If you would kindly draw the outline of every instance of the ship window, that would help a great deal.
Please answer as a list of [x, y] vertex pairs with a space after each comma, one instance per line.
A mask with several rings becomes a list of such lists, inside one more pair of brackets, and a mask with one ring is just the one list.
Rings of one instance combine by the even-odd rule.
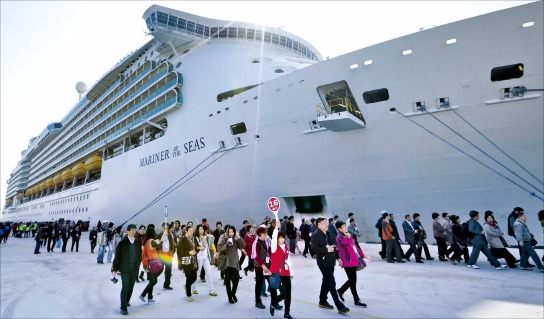
[[167, 26], [168, 16], [167, 14], [161, 12], [157, 12], [157, 16], [158, 24], [161, 26]]
[[287, 38], [283, 36], [281, 36], [280, 39], [280, 45], [282, 46], [286, 46], [287, 40]]
[[203, 37], [204, 33], [204, 26], [200, 24], [197, 24], [196, 27], [196, 32], [198, 35], [202, 35]]
[[260, 63], [260, 61], [256, 59], [251, 62], [253, 63]]
[[204, 35], [205, 37], [209, 37], [210, 35], [210, 28], [206, 26], [204, 28]]
[[225, 28], [223, 28], [219, 30], [219, 38], [227, 38], [227, 34], [228, 32], [226, 31], [229, 31]]
[[247, 29], [247, 39], [254, 39], [255, 34], [255, 30], [253, 29]]
[[238, 38], [246, 38], [246, 29], [244, 28], [238, 28]]
[[293, 41], [289, 38], [287, 38], [287, 42], [286, 46], [289, 48], [292, 48], [293, 46]]
[[176, 68], [179, 68], [182, 64], [182, 62], [178, 62], [176, 66]]
[[276, 68], [275, 73], [283, 73], [285, 72], [281, 69], [277, 69]]
[[363, 94], [363, 98], [366, 104], [370, 104], [388, 100], [389, 98], [388, 88], [383, 88], [381, 89], [373, 90], [364, 92]]
[[277, 44], [279, 44], [279, 35], [275, 34], [272, 34], [272, 43]]
[[195, 27], [195, 23], [191, 21], [187, 21], [187, 33], [193, 34], [194, 32]]
[[263, 36], [262, 31], [256, 30], [255, 33], [255, 40], [260, 41], [261, 41]]
[[168, 26], [174, 28], [178, 27], [177, 26], [177, 22], [178, 18], [174, 16], [169, 16]]
[[523, 71], [524, 65], [520, 63], [517, 64], [497, 67], [496, 67], [491, 70], [491, 82], [500, 81], [516, 78], [519, 78], [523, 76]]
[[174, 56], [174, 54], [171, 54], [168, 59], [172, 59]]
[[217, 101], [220, 102], [221, 102], [229, 98], [244, 92], [253, 88], [257, 86], [258, 85], [252, 85], [240, 88], [239, 88], [221, 93], [217, 96]]
[[235, 124], [234, 124], [230, 126], [230, 128], [232, 135], [236, 135], [241, 134], [247, 132], [246, 126], [244, 122], [239, 123]]
[[269, 42], [270, 44], [272, 35], [270, 32], [265, 32], [264, 36], [264, 40], [265, 42]]
[[228, 30], [228, 37], [231, 38], [237, 38], [237, 28], [235, 27], [229, 27]]
[[185, 30], [186, 28], [186, 20], [182, 19], [178, 19], [177, 29], [180, 30]]
[[321, 213], [323, 208], [322, 200], [322, 196], [306, 196], [302, 197], [293, 197], [296, 209], [296, 212], [303, 214], [306, 213]]

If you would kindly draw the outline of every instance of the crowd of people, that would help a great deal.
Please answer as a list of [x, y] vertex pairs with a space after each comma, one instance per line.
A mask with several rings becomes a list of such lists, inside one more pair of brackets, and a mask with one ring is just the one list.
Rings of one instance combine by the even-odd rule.
[[[295, 227], [293, 215], [278, 219], [277, 212], [273, 219], [268, 216], [258, 225], [243, 221], [239, 230], [233, 225], [223, 225], [219, 220], [212, 231], [205, 217], [197, 226], [190, 221], [183, 225], [179, 220], [169, 223], [163, 223], [157, 231], [155, 225], [127, 225], [125, 234], [122, 226], [115, 227], [111, 221], [104, 220], [93, 226], [88, 236], [92, 254], [98, 245], [97, 264], [111, 263], [111, 281], [122, 280], [120, 313], [127, 316], [133, 290], [136, 282], [147, 282], [138, 297], [144, 304], [156, 303], [153, 292], [160, 276], [164, 274], [163, 289], [172, 291], [171, 282], [173, 261], [177, 259], [178, 270], [183, 272], [185, 279], [184, 290], [188, 302], [193, 302], [201, 285], [207, 286], [209, 296], [218, 296], [213, 283], [213, 271], [218, 271], [225, 286], [227, 300], [231, 304], [239, 302], [236, 293], [241, 276], [240, 269], [247, 276], [249, 271], [255, 274], [255, 308], [267, 309], [271, 316], [283, 309], [283, 318], [291, 318], [292, 282], [295, 272], [291, 258], [298, 252], [302, 257], [315, 259], [322, 276], [318, 306], [327, 309], [335, 309], [343, 315], [351, 310], [345, 305], [344, 295], [349, 289], [356, 307], [366, 307], [357, 290], [357, 270], [365, 267], [365, 261], [373, 259], [360, 248], [358, 238], [362, 236], [352, 212], [344, 221], [339, 216], [303, 219], [299, 227]], [[480, 212], [471, 211], [469, 220], [464, 222], [456, 215], [432, 213], [432, 230], [438, 249], [438, 259], [456, 265], [463, 260], [470, 269], [480, 269], [476, 262], [481, 251], [495, 269], [515, 268], [544, 271], [542, 263], [534, 249], [536, 243], [526, 224], [527, 218], [522, 208], [516, 207], [508, 217], [507, 234], [515, 238], [519, 248], [519, 261], [509, 252], [505, 234], [489, 210], [484, 213], [484, 225], [480, 224]], [[406, 263], [414, 255], [417, 264], [433, 258], [426, 243], [427, 233], [422, 224], [420, 214], [406, 214], [402, 223], [403, 238], [409, 249], [404, 253], [394, 214], [383, 211], [376, 224], [382, 245], [379, 255], [389, 263]], [[49, 253], [60, 247], [64, 253], [71, 238], [71, 251], [79, 252], [79, 241], [86, 226], [79, 223], [44, 222], [40, 223], [0, 223], [0, 243], [5, 242], [10, 235], [24, 238], [26, 232], [36, 240], [35, 255], [44, 246]], [[334, 272], [336, 264], [345, 270], [347, 281], [337, 288]], [[539, 211], [539, 219], [544, 231], [544, 211]], [[263, 304], [263, 298], [270, 296], [269, 305]], [[305, 245], [302, 251], [297, 244], [299, 241]], [[507, 265], [502, 265], [497, 259], [504, 259]], [[330, 294], [335, 306], [327, 301]], [[16, 228], [19, 235], [13, 234]]]

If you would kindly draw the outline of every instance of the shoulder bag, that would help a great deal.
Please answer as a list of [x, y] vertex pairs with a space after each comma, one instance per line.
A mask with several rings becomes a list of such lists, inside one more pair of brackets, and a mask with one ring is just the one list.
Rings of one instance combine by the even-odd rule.
[[365, 267], [366, 269], [366, 262], [363, 257], [359, 255], [357, 248], [354, 244], [353, 246], [353, 250], [354, 249], [358, 257], [358, 261], [359, 265], [356, 267], [356, 271], [359, 271], [364, 269]]
[[[270, 287], [274, 289], [279, 289], [281, 284], [281, 279], [280, 275], [281, 269], [283, 266], [285, 262], [285, 251], [283, 254], [283, 258], [282, 263], [280, 267], [280, 271], [279, 269], [278, 272], [270, 274]], [[280, 248], [278, 247], [278, 249], [282, 249]]]
[[163, 266], [161, 262], [158, 257], [156, 250], [151, 248], [151, 240], [149, 240], [147, 245], [145, 246], [146, 254], [148, 265], [148, 269], [152, 274], [156, 274], [160, 273], [163, 269]]

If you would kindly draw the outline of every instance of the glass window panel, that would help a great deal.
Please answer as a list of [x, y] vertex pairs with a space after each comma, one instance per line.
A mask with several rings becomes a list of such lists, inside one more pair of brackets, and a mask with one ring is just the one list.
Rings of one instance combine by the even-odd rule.
[[262, 40], [262, 35], [263, 37], [262, 31], [258, 30], [255, 30], [255, 40], [260, 41]]
[[177, 26], [178, 30], [184, 31], [185, 29], [186, 31], [186, 20], [182, 19], [178, 19], [178, 23]]
[[293, 48], [293, 41], [289, 38], [287, 38], [287, 45], [285, 45], [289, 48]]
[[235, 27], [229, 27], [228, 30], [228, 37], [231, 38], [237, 38], [237, 28]]
[[272, 43], [277, 44], [279, 44], [279, 35], [275, 34], [272, 34]]
[[245, 40], [246, 36], [246, 29], [244, 28], [238, 28], [238, 38], [244, 38]]
[[254, 39], [255, 37], [255, 30], [253, 29], [247, 29], [247, 39]]
[[227, 36], [227, 29], [225, 28], [221, 28], [223, 29], [220, 29], [219, 33], [219, 37], [222, 38], [226, 38]]
[[191, 21], [187, 21], [187, 33], [192, 34], [194, 33], [195, 25], [195, 23]]
[[210, 28], [206, 26], [205, 25], [204, 32], [204, 36], [206, 37], [210, 37]]
[[264, 39], [265, 42], [271, 42], [271, 38], [272, 36], [270, 32], [265, 32]]
[[286, 46], [287, 42], [287, 38], [283, 36], [280, 37], [280, 42], [279, 42], [281, 46]]
[[152, 13], [151, 16], [151, 20], [153, 24], [156, 24], [156, 17], [155, 13]]
[[218, 28], [216, 27], [211, 27], [210, 29], [211, 37], [216, 38], [218, 37]]
[[204, 26], [200, 24], [197, 24], [196, 27], [196, 33], [199, 35], [203, 35], [204, 33]]
[[177, 22], [178, 18], [174, 16], [169, 16], [168, 26], [174, 28], [178, 27], [177, 26]]
[[167, 26], [168, 16], [167, 14], [161, 12], [157, 12], [158, 25], [162, 26], [166, 27]]

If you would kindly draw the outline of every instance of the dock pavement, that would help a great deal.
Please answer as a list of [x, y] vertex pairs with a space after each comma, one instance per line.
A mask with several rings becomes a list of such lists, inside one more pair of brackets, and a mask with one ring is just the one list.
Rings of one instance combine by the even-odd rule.
[[[322, 277], [314, 259], [304, 257], [299, 254], [292, 256], [294, 273], [292, 295], [291, 315], [295, 318], [544, 318], [544, 274], [535, 269], [531, 271], [516, 269], [495, 270], [481, 254], [478, 263], [480, 269], [470, 269], [462, 262], [455, 266], [437, 259], [416, 265], [413, 258], [411, 262], [389, 264], [377, 255], [382, 246], [377, 244], [361, 243], [361, 248], [373, 259], [364, 270], [358, 272], [357, 290], [361, 298], [369, 307], [365, 308], [355, 307], [349, 290], [344, 294], [346, 306], [352, 310], [344, 316], [336, 311], [317, 307], [320, 286]], [[115, 284], [109, 280], [111, 263], [96, 264], [97, 251], [91, 254], [88, 240], [81, 239], [79, 252], [62, 252], [57, 248], [52, 254], [42, 247], [41, 254], [33, 254], [35, 243], [32, 238], [11, 238], [0, 246], [0, 318], [270, 318], [268, 311], [255, 308], [254, 292], [254, 275], [250, 271], [246, 277], [242, 270], [237, 295], [239, 301], [235, 304], [228, 304], [225, 287], [220, 279], [219, 271], [212, 266], [213, 284], [218, 297], [209, 296], [207, 285], [197, 280], [198, 294], [193, 296], [195, 301], [191, 303], [186, 300], [183, 286], [186, 279], [174, 260], [171, 292], [163, 289], [164, 275], [160, 276], [154, 290], [154, 299], [158, 300], [158, 304], [144, 304], [138, 298], [147, 282], [136, 283], [130, 304], [128, 317], [119, 314], [121, 281]], [[347, 279], [344, 270], [337, 266], [334, 271], [338, 289]], [[437, 246], [430, 246], [431, 254], [437, 258]], [[514, 256], [519, 257], [518, 248], [509, 248]], [[283, 318], [283, 311], [276, 310], [275, 317]], [[268, 306], [270, 297], [263, 297], [263, 303]], [[541, 257], [542, 250], [536, 250]], [[330, 296], [328, 302], [334, 304]], [[83, 239], [89, 233], [83, 233]]]

